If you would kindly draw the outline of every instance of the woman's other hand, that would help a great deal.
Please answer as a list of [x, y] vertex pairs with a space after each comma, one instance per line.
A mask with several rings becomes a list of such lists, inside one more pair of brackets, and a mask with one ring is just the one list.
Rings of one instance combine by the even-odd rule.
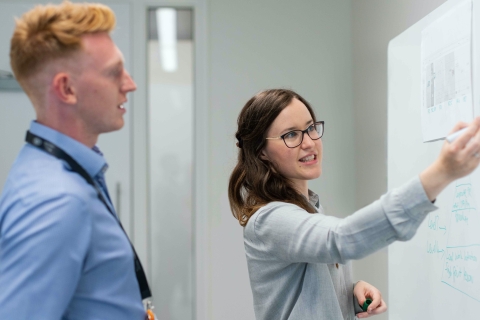
[[451, 143], [446, 140], [443, 145], [440, 154], [433, 164], [431, 165], [420, 174], [420, 180], [429, 199], [433, 201], [438, 195], [447, 185], [455, 180], [465, 176], [469, 174], [477, 167], [480, 162], [480, 117], [477, 117], [469, 124], [462, 122], [457, 123], [450, 133], [450, 134], [468, 126], [468, 130]]
[[367, 311], [356, 314], [357, 318], [365, 318], [385, 312], [387, 310], [387, 306], [385, 302], [382, 298], [381, 292], [376, 288], [370, 284], [364, 281], [358, 281], [354, 288], [354, 294], [358, 301], [361, 307], [368, 297], [372, 301], [368, 307]]

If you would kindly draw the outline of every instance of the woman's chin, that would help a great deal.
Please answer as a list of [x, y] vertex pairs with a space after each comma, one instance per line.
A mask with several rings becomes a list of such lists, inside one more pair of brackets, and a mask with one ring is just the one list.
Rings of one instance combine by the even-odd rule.
[[310, 174], [308, 175], [310, 176], [308, 180], [313, 180], [319, 178], [321, 176], [322, 172], [321, 167], [318, 171], [314, 172], [313, 172]]

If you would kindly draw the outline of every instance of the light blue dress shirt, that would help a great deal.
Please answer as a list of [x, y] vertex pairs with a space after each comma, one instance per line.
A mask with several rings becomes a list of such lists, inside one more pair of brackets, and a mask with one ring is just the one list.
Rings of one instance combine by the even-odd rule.
[[[116, 217], [112, 215], [98, 198], [95, 190], [78, 174], [71, 171], [66, 163], [31, 145], [25, 145], [12, 167], [0, 199], [0, 319], [64, 319], [101, 320], [146, 319], [135, 274], [132, 248]], [[59, 146], [74, 159], [95, 179], [98, 174], [103, 175], [106, 165], [104, 158], [81, 143], [33, 121], [29, 131]]]

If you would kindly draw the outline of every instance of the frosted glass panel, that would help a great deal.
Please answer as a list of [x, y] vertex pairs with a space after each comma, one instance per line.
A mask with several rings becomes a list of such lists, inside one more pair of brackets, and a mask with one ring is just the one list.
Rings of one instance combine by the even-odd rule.
[[[193, 133], [193, 42], [191, 30], [185, 34], [191, 26], [192, 15], [190, 10], [169, 9], [160, 14], [157, 9], [149, 9], [149, 35], [148, 48], [149, 114], [150, 228], [150, 250], [151, 274], [150, 279], [157, 318], [164, 320], [184, 320], [193, 319], [193, 284], [192, 201]], [[168, 33], [175, 30], [174, 42]], [[174, 59], [175, 64], [164, 64]], [[161, 36], [168, 38], [166, 42]]]

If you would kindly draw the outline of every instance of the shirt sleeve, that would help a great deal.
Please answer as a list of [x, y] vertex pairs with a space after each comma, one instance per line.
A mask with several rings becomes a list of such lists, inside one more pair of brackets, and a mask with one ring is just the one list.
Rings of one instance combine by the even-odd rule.
[[311, 214], [297, 206], [278, 202], [270, 204], [261, 209], [252, 218], [254, 236], [263, 247], [262, 251], [276, 259], [289, 262], [326, 263], [345, 263], [349, 260], [362, 258], [388, 245], [397, 240], [404, 241], [412, 238], [420, 224], [428, 213], [436, 208], [428, 199], [419, 178], [416, 177], [401, 187], [388, 192], [378, 200], [344, 219], [328, 216], [320, 213]]
[[63, 194], [55, 196], [38, 204], [30, 204], [17, 200], [5, 213], [1, 227], [0, 260], [0, 319], [61, 319], [66, 310], [75, 291], [81, 274], [83, 262], [86, 256], [91, 234], [91, 219], [87, 211], [87, 204], [74, 195]]
[[363, 312], [363, 308], [361, 307], [357, 298], [353, 293], [354, 288], [356, 284], [355, 282], [352, 289], [353, 302], [354, 304], [354, 313], [357, 314]]

